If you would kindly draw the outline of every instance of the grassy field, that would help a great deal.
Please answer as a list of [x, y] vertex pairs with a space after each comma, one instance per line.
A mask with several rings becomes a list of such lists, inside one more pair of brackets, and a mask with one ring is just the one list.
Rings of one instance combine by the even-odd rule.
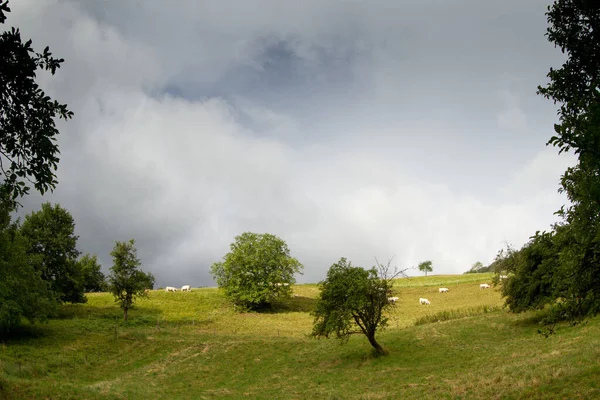
[[[390, 327], [377, 336], [390, 355], [373, 359], [365, 337], [355, 335], [345, 347], [332, 340], [308, 339], [312, 323], [311, 312], [318, 294], [317, 285], [298, 285], [293, 288], [297, 297], [280, 304], [269, 313], [237, 313], [215, 288], [196, 289], [190, 293], [154, 291], [130, 313], [130, 322], [123, 324], [122, 314], [109, 294], [91, 294], [87, 304], [63, 307], [60, 318], [4, 339], [0, 346], [0, 399], [139, 399], [154, 398], [189, 399], [394, 399], [523, 398], [574, 399], [600, 398], [600, 320], [596, 318], [581, 326], [561, 326], [550, 339], [536, 333], [539, 314], [512, 315], [501, 309], [502, 301], [496, 289], [479, 290], [479, 283], [492, 281], [487, 274], [422, 277], [398, 280], [394, 288], [400, 300], [391, 312]], [[431, 300], [431, 306], [420, 306], [419, 296]], [[451, 290], [441, 295], [437, 289], [443, 285]]]

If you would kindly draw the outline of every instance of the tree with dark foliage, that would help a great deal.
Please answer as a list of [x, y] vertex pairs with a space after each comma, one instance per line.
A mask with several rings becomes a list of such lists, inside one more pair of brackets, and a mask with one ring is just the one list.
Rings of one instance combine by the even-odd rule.
[[[57, 182], [55, 173], [59, 160], [59, 151], [56, 139], [59, 133], [55, 125], [55, 118], [71, 119], [74, 114], [67, 109], [67, 105], [61, 104], [47, 96], [35, 81], [37, 69], [50, 71], [54, 75], [64, 59], [55, 59], [47, 46], [41, 54], [33, 51], [31, 39], [23, 43], [19, 29], [14, 27], [0, 34], [0, 184], [6, 187], [14, 201], [30, 191], [24, 180], [29, 181], [42, 194], [55, 188]], [[4, 24], [6, 20], [6, 13], [10, 12], [7, 1], [1, 0], [0, 5], [0, 23]]]
[[154, 276], [150, 273], [146, 273], [141, 270], [141, 262], [137, 256], [137, 250], [135, 247], [135, 242], [132, 238], [129, 242], [116, 242], [115, 246], [111, 254], [114, 261], [109, 278], [109, 290], [114, 295], [115, 300], [124, 311], [124, 320], [127, 321], [128, 317], [128, 311], [134, 307], [136, 298], [148, 296], [144, 289], [149, 289], [153, 288], [155, 280]]
[[393, 305], [387, 300], [392, 292], [393, 279], [405, 271], [395, 271], [391, 276], [389, 271], [390, 263], [383, 265], [377, 263], [378, 268], [373, 267], [369, 270], [356, 266], [342, 257], [339, 261], [331, 266], [327, 274], [327, 278], [319, 284], [321, 291], [313, 316], [315, 317], [311, 336], [316, 338], [323, 337], [328, 338], [333, 335], [344, 343], [348, 341], [350, 336], [354, 334], [364, 334], [372, 346], [376, 355], [383, 355], [387, 352], [377, 341], [375, 336], [378, 331], [386, 328], [389, 319], [385, 316], [385, 310]]
[[78, 236], [74, 233], [75, 225], [74, 220], [70, 213], [58, 204], [53, 206], [48, 202], [43, 204], [41, 209], [26, 216], [21, 228], [22, 235], [28, 240], [28, 253], [31, 257], [36, 268], [41, 274], [42, 278], [48, 282], [50, 288], [56, 295], [58, 300], [63, 302], [82, 303], [87, 301], [84, 295], [84, 289], [83, 274], [77, 260], [80, 253], [76, 248]]
[[578, 163], [566, 171], [561, 178], [561, 192], [565, 192], [572, 205], [557, 211], [563, 220], [554, 226], [553, 232], [538, 234], [521, 250], [522, 256], [516, 266], [516, 275], [510, 279], [503, 290], [511, 310], [516, 311], [540, 307], [544, 303], [552, 305], [550, 314], [544, 321], [551, 331], [556, 322], [566, 320], [575, 323], [600, 312], [600, 3], [596, 0], [557, 0], [548, 9], [547, 16], [549, 25], [546, 36], [568, 57], [560, 69], [551, 68], [548, 77], [550, 81], [546, 86], [538, 88], [538, 93], [560, 105], [558, 112], [559, 122], [554, 127], [555, 135], [547, 142], [559, 149], [559, 153], [571, 151], [577, 156]]

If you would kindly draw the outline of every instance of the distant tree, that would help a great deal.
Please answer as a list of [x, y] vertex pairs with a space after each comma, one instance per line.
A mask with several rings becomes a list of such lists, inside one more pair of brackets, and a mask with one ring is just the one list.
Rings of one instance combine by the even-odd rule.
[[[47, 46], [42, 53], [36, 53], [31, 47], [32, 40], [22, 43], [19, 29], [13, 28], [0, 34], [0, 182], [10, 194], [14, 206], [19, 205], [15, 198], [27, 194], [29, 190], [24, 181], [30, 181], [41, 194], [49, 190], [53, 190], [57, 183], [55, 172], [59, 161], [56, 139], [59, 133], [55, 125], [55, 118], [71, 119], [74, 114], [67, 109], [67, 105], [52, 100], [39, 87], [35, 81], [37, 69], [50, 71], [53, 75], [64, 60], [53, 58]], [[4, 24], [6, 20], [6, 13], [10, 12], [7, 0], [1, 0], [0, 5], [0, 23]]]
[[79, 253], [76, 247], [78, 237], [74, 233], [75, 224], [73, 218], [69, 212], [58, 204], [54, 206], [47, 202], [42, 205], [42, 209], [26, 216], [21, 228], [22, 235], [28, 240], [29, 246], [28, 252], [34, 262], [36, 268], [60, 301], [65, 302], [82, 303], [86, 301], [84, 293], [83, 275], [76, 261]]
[[291, 284], [295, 283], [294, 273], [301, 273], [302, 265], [296, 258], [291, 257], [289, 248], [285, 242], [277, 236], [266, 233], [260, 234], [246, 232], [235, 238], [235, 242], [231, 244], [229, 253], [225, 255], [223, 261], [214, 263], [211, 268], [211, 272], [219, 287], [223, 289], [227, 297], [237, 305], [247, 309], [258, 309], [270, 306], [276, 298], [291, 297]]
[[103, 292], [107, 290], [107, 284], [105, 275], [101, 271], [101, 266], [99, 263], [96, 255], [86, 254], [78, 260], [79, 267], [83, 275], [83, 284], [85, 292]]
[[392, 280], [404, 271], [394, 273], [390, 275], [389, 267], [390, 263], [386, 265], [377, 264], [378, 269], [374, 267], [368, 270], [352, 265], [347, 259], [342, 257], [339, 261], [331, 266], [324, 281], [319, 283], [320, 293], [315, 310], [312, 314], [314, 318], [312, 337], [324, 337], [328, 338], [333, 335], [343, 343], [347, 342], [352, 334], [364, 334], [372, 346], [376, 355], [382, 355], [386, 353], [375, 337], [377, 331], [383, 330], [387, 326], [388, 318], [383, 314], [387, 308], [392, 306], [388, 299], [392, 292]]
[[11, 222], [10, 213], [13, 209], [14, 204], [11, 199], [7, 190], [0, 190], [0, 332], [8, 331], [20, 324], [22, 318], [26, 318], [29, 322], [44, 321], [56, 311], [56, 301], [48, 290], [47, 284], [41, 277], [39, 272], [35, 270], [27, 253], [28, 247], [27, 241], [20, 233], [18, 222]]
[[472, 265], [471, 270], [473, 272], [480, 272], [478, 271], [485, 267], [484, 266], [480, 261], [478, 261]]
[[425, 272], [425, 276], [427, 276], [427, 273], [433, 271], [432, 265], [432, 261], [427, 260], [429, 261], [424, 261], [418, 264], [418, 268], [421, 272]]
[[129, 242], [116, 242], [115, 246], [111, 254], [114, 263], [109, 276], [109, 290], [114, 295], [115, 300], [124, 311], [124, 320], [127, 321], [128, 317], [128, 311], [133, 308], [137, 297], [146, 297], [145, 289], [154, 287], [155, 277], [150, 273], [146, 273], [141, 270], [141, 262], [137, 256], [137, 250], [135, 247], [135, 242], [132, 238]]

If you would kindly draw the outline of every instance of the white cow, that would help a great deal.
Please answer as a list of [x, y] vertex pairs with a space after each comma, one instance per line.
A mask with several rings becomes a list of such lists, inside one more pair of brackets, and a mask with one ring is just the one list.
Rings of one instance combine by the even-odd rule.
[[509, 277], [505, 275], [500, 275], [499, 278], [501, 280], [507, 279]]
[[490, 288], [490, 285], [486, 283], [482, 283], [484, 284], [480, 284], [480, 289], [485, 289]]
[[191, 291], [191, 289], [190, 285], [186, 285], [182, 286], [181, 290], [182, 292], [187, 291]]
[[439, 288], [439, 293], [446, 293], [450, 290], [448, 288]]
[[395, 302], [399, 300], [399, 297], [388, 297], [388, 301], [394, 304], [395, 304]]
[[165, 292], [176, 292], [177, 290], [177, 288], [169, 286], [168, 285], [165, 289]]
[[421, 305], [430, 305], [430, 301], [428, 299], [424, 298], [420, 298], [419, 300]]

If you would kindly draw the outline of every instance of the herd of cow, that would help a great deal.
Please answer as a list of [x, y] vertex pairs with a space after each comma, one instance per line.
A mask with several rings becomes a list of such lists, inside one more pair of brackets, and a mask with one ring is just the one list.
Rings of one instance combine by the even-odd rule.
[[[430, 301], [426, 298], [419, 298], [419, 301], [421, 305], [431, 305]], [[388, 301], [394, 304], [399, 300], [399, 297], [388, 297]], [[480, 289], [487, 289], [491, 287], [490, 285], [486, 283], [482, 283], [481, 285], [480, 283]], [[445, 288], [439, 288], [439, 293], [445, 293], [449, 292], [449, 289], [444, 287]], [[507, 278], [508, 277], [503, 275], [504, 276], [500, 276], [501, 281], [502, 280]]]
[[[429, 300], [425, 298], [419, 298], [420, 305], [429, 305], [431, 304]], [[184, 285], [179, 289], [183, 292], [187, 291], [191, 291], [191, 285]], [[165, 292], [175, 292], [179, 290], [174, 287], [168, 286], [165, 288]], [[388, 301], [394, 304], [399, 300], [399, 297], [388, 297]], [[480, 289], [487, 289], [491, 287], [488, 283], [485, 283], [480, 284]], [[444, 287], [445, 288], [439, 288], [439, 293], [445, 293], [449, 292], [449, 289]], [[275, 285], [279, 286], [286, 285], [284, 286], [290, 285], [287, 283], [278, 283]], [[508, 277], [501, 274], [500, 280], [506, 279]]]
[[[165, 288], [165, 292], [175, 292], [180, 290], [174, 287], [168, 286]], [[189, 285], [185, 285], [181, 287], [181, 290], [182, 292], [189, 291], [187, 292], [191, 291], [191, 286]]]

